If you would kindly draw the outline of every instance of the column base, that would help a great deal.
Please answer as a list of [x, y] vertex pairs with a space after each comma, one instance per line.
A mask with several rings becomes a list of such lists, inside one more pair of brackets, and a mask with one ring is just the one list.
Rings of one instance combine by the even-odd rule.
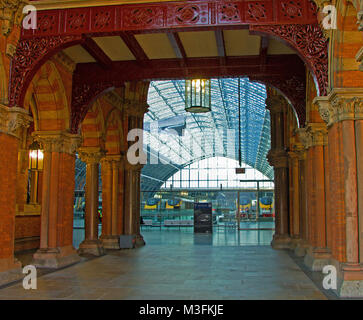
[[116, 235], [107, 235], [101, 237], [102, 244], [104, 249], [117, 250], [121, 249], [120, 248], [120, 236]]
[[52, 248], [40, 249], [33, 255], [33, 259], [32, 264], [38, 268], [60, 268], [71, 265], [77, 263], [81, 260], [77, 253], [72, 246], [66, 246], [68, 247]]
[[279, 250], [280, 249], [290, 249], [291, 242], [291, 238], [287, 235], [278, 235], [274, 234], [273, 239], [271, 243], [272, 248], [275, 249]]
[[86, 254], [90, 254], [96, 256], [101, 256], [105, 254], [104, 248], [101, 241], [97, 239], [98, 240], [84, 240], [80, 245], [78, 250], [78, 254], [82, 255]]
[[337, 284], [337, 288], [336, 292], [339, 297], [346, 298], [363, 298], [363, 264], [339, 264], [339, 261], [332, 264], [334, 264], [338, 270], [337, 275], [338, 279]]
[[16, 281], [24, 277], [23, 273], [22, 272], [22, 266], [20, 262], [15, 258], [11, 258], [7, 259], [0, 259], [0, 286]]
[[300, 241], [299, 241], [294, 249], [294, 254], [299, 257], [304, 257], [308, 251], [309, 245], [305, 240], [300, 239]]
[[326, 248], [314, 248], [310, 247], [307, 251], [307, 252], [304, 258], [304, 264], [312, 271], [322, 271], [323, 267], [331, 264], [331, 252]]

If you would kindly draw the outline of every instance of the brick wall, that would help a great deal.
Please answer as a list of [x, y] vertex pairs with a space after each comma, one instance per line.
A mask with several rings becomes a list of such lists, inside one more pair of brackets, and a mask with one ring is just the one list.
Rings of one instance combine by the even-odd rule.
[[16, 216], [15, 221], [15, 252], [20, 251], [39, 248], [40, 226], [40, 215], [36, 215], [32, 216]]

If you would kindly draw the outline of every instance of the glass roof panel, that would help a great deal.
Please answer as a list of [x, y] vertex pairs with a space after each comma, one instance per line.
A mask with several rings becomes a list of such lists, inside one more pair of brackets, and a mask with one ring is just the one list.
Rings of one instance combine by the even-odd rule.
[[[238, 95], [238, 79], [212, 79], [212, 112], [205, 114], [192, 114], [185, 111], [185, 103], [184, 98], [185, 92], [184, 81], [179, 80], [163, 81], [151, 81], [148, 99], [149, 110], [144, 119], [145, 124], [167, 119], [182, 115], [185, 117], [185, 126], [181, 135], [164, 138], [162, 146], [156, 142], [158, 134], [144, 147], [149, 150], [157, 149], [158, 153], [172, 161], [170, 165], [158, 166], [157, 170], [165, 170], [164, 176], [168, 178], [180, 168], [184, 167], [201, 159], [217, 156], [226, 156], [232, 159], [238, 160], [239, 144], [239, 130], [238, 103], [240, 99], [241, 111], [241, 125], [240, 129], [242, 162], [256, 169], [273, 180], [273, 170], [269, 165], [266, 158], [267, 153], [270, 148], [270, 118], [269, 111], [265, 109], [266, 89], [263, 84], [250, 82], [248, 78], [240, 78], [240, 98]], [[163, 184], [149, 178], [142, 178], [142, 188], [149, 190], [156, 190]], [[148, 164], [144, 168], [142, 173], [148, 172], [149, 177], [153, 177], [153, 165]]]

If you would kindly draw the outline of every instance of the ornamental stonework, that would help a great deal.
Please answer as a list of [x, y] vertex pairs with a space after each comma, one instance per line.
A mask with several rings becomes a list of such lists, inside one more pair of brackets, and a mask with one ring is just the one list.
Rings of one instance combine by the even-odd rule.
[[363, 90], [359, 88], [339, 88], [337, 89], [333, 89], [329, 95], [325, 97], [318, 97], [314, 99], [313, 103], [316, 103], [318, 106], [320, 115], [327, 125], [329, 127], [338, 122], [346, 120], [363, 120]]
[[21, 0], [0, 0], [0, 21], [2, 22], [1, 27], [1, 31], [3, 36], [8, 36], [11, 32], [14, 25], [15, 24], [19, 25], [22, 19], [22, 10], [23, 8], [26, 4], [26, 2]]
[[1, 104], [0, 105], [0, 132], [13, 136], [17, 138], [20, 138], [23, 129], [27, 129], [32, 121], [32, 117], [29, 115], [27, 111], [21, 108], [10, 108]]
[[70, 154], [74, 156], [81, 142], [81, 138], [79, 135], [75, 135], [67, 132], [55, 132], [37, 131], [32, 133], [33, 140], [39, 142], [43, 148], [44, 152], [53, 152]]
[[300, 140], [305, 149], [308, 149], [315, 146], [322, 146], [327, 145], [328, 139], [327, 133], [327, 128], [325, 124], [323, 123], [309, 123], [305, 128], [301, 128], [297, 129], [297, 132]]
[[105, 157], [106, 153], [106, 151], [101, 148], [97, 147], [80, 147], [78, 150], [78, 154], [80, 159], [87, 164], [91, 164], [100, 163], [103, 158]]

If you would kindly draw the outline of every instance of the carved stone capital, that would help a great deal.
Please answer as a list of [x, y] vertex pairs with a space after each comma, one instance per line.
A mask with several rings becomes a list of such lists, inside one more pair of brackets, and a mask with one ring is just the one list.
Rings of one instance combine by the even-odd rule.
[[39, 142], [45, 152], [53, 152], [64, 153], [72, 155], [75, 155], [77, 149], [81, 142], [81, 137], [78, 135], [72, 134], [68, 132], [36, 131], [32, 133], [33, 139]]
[[3, 36], [8, 36], [11, 32], [14, 25], [15, 24], [19, 25], [22, 19], [22, 11], [23, 7], [27, 4], [27, 2], [22, 0], [0, 0], [0, 21], [2, 22], [1, 27], [1, 31]]
[[326, 122], [328, 127], [329, 127], [335, 123], [346, 120], [363, 120], [363, 88], [334, 88], [328, 96], [324, 97], [316, 97], [313, 102], [319, 105], [319, 112], [324, 121]]
[[122, 161], [122, 156], [120, 155], [106, 155], [105, 157], [101, 159], [101, 165], [106, 165], [104, 164], [111, 166], [116, 166], [121, 167]]
[[276, 113], [281, 113], [285, 111], [286, 109], [286, 99], [280, 95], [275, 95], [277, 96], [271, 96], [266, 99], [266, 107], [270, 112], [271, 114]]
[[84, 162], [88, 164], [100, 163], [103, 158], [105, 157], [106, 153], [106, 151], [98, 147], [80, 147], [78, 150], [78, 154], [80, 159]]
[[299, 138], [305, 149], [309, 149], [311, 147], [318, 146], [322, 146], [326, 145], [328, 140], [327, 133], [327, 128], [325, 124], [323, 123], [310, 123], [304, 128], [300, 128], [297, 130], [299, 137]]
[[4, 105], [0, 104], [0, 132], [13, 136], [19, 139], [24, 128], [28, 128], [32, 119], [32, 118], [25, 109], [15, 107], [11, 108]]
[[274, 150], [270, 150], [268, 153], [267, 157], [269, 164], [275, 168], [287, 168], [288, 166], [288, 155], [286, 151], [284, 150], [280, 150], [276, 149]]

